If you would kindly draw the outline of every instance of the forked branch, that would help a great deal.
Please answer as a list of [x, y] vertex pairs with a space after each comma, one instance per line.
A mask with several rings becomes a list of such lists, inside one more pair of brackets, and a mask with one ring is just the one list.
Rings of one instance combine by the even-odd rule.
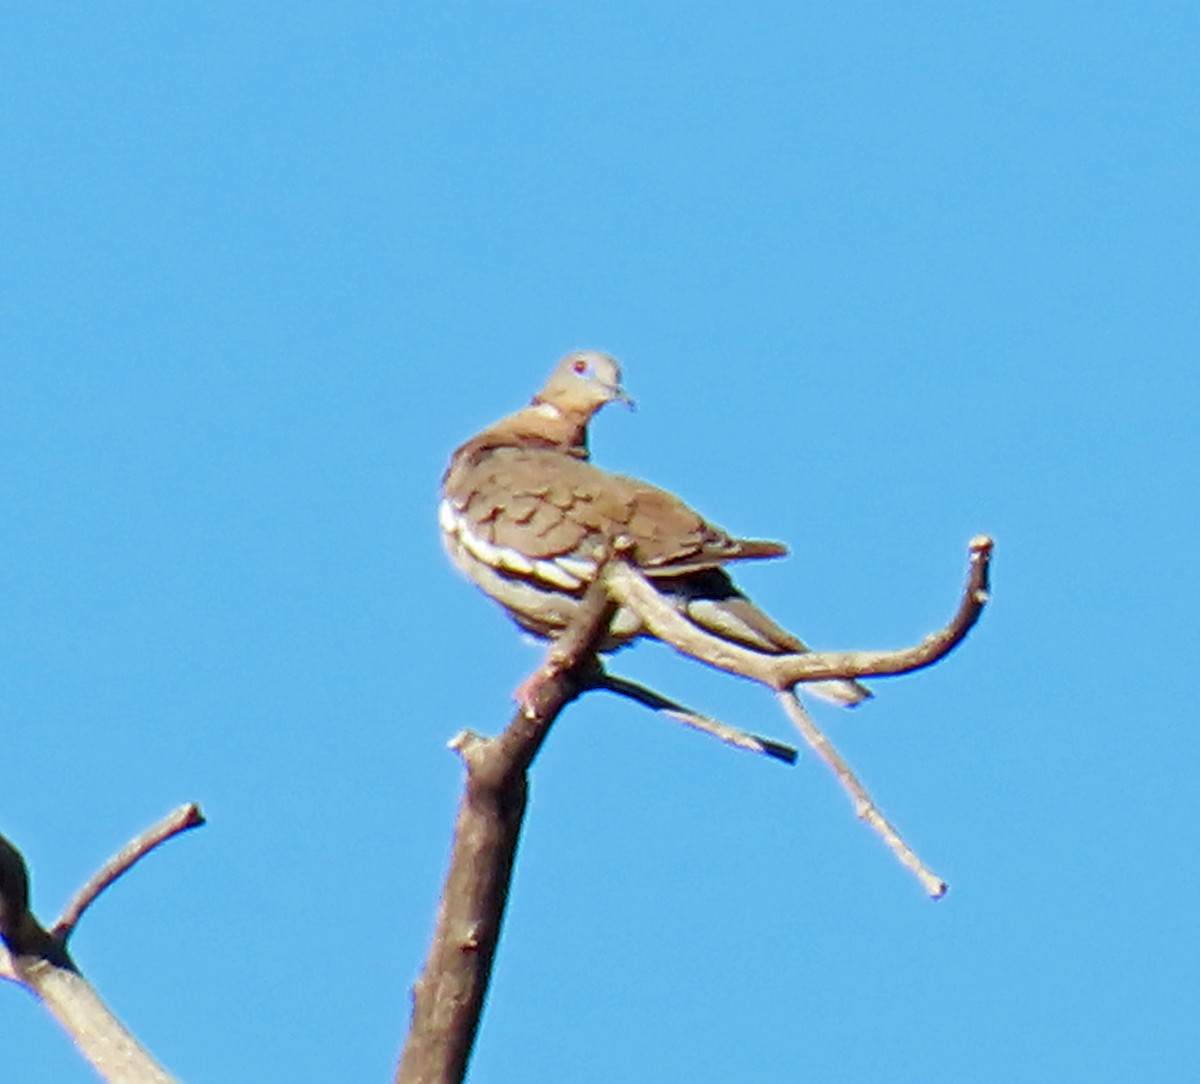
[[[791, 762], [796, 754], [791, 747], [747, 733], [687, 709], [649, 689], [607, 674], [596, 659], [596, 649], [618, 604], [635, 610], [652, 633], [692, 657], [784, 691], [803, 681], [905, 673], [933, 663], [960, 643], [986, 603], [991, 540], [980, 537], [971, 542], [971, 570], [961, 608], [948, 626], [915, 647], [895, 652], [816, 653], [773, 657], [757, 654], [703, 634], [663, 602], [654, 587], [618, 555], [602, 568], [570, 626], [549, 650], [544, 665], [518, 689], [519, 709], [501, 736], [491, 739], [463, 730], [449, 743], [464, 760], [468, 774], [458, 813], [449, 867], [437, 915], [433, 939], [422, 973], [413, 988], [412, 1022], [395, 1077], [396, 1084], [456, 1084], [463, 1079], [475, 1037], [500, 932], [527, 798], [528, 769], [563, 706], [588, 689], [603, 689], [623, 695], [736, 746]], [[856, 799], [858, 813], [875, 826], [935, 896], [945, 887], [928, 873], [876, 808], [844, 762], [797, 703], [800, 731]]]
[[913, 647], [887, 652], [809, 652], [801, 654], [768, 655], [741, 647], [703, 631], [672, 608], [648, 580], [631, 564], [620, 559], [607, 566], [606, 575], [612, 597], [635, 613], [647, 629], [679, 651], [715, 667], [758, 681], [776, 690], [783, 707], [810, 747], [831, 769], [854, 803], [856, 814], [871, 826], [904, 866], [914, 874], [930, 896], [938, 899], [948, 890], [945, 882], [931, 872], [887, 819], [842, 756], [790, 690], [804, 681], [898, 675], [932, 665], [960, 644], [980, 616], [989, 596], [989, 572], [992, 540], [979, 535], [969, 543], [970, 562], [966, 586], [957, 611], [948, 624]]
[[28, 871], [23, 856], [7, 839], [0, 839], [0, 976], [24, 986], [45, 1004], [104, 1080], [126, 1084], [175, 1084], [175, 1080], [119, 1021], [70, 959], [66, 943], [82, 915], [101, 892], [152, 850], [179, 833], [204, 822], [195, 803], [178, 808], [115, 855], [75, 897], [50, 932], [41, 926], [30, 908]]

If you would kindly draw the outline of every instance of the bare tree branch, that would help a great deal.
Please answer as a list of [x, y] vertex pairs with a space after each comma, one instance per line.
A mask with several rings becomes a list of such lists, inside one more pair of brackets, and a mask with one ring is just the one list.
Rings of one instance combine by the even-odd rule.
[[178, 1084], [177, 1079], [169, 1074], [123, 1025], [79, 971], [57, 966], [47, 960], [38, 959], [20, 968], [21, 980], [47, 1007], [101, 1077], [112, 1084]]
[[191, 805], [182, 807], [128, 845], [79, 892], [52, 931], [45, 931], [29, 908], [29, 878], [25, 860], [15, 846], [0, 836], [0, 939], [5, 947], [0, 951], [0, 976], [24, 986], [46, 1006], [100, 1075], [112, 1084], [179, 1084], [126, 1029], [76, 967], [67, 952], [66, 941], [83, 913], [100, 892], [162, 841], [187, 828], [203, 823], [198, 807]]
[[956, 614], [946, 626], [913, 647], [887, 652], [811, 652], [800, 654], [770, 655], [744, 648], [703, 631], [673, 608], [634, 566], [621, 558], [610, 563], [605, 572], [613, 598], [634, 612], [650, 632], [685, 654], [719, 668], [763, 683], [776, 690], [784, 709], [818, 756], [828, 765], [852, 799], [857, 815], [871, 826], [934, 899], [942, 897], [948, 886], [928, 869], [881, 812], [841, 755], [817, 726], [791, 690], [797, 684], [813, 680], [895, 675], [926, 667], [944, 657], [962, 641], [978, 619], [989, 597], [989, 568], [993, 542], [981, 534], [969, 543], [970, 562], [966, 586]]
[[647, 687], [611, 674], [598, 667], [587, 688], [611, 692], [626, 697], [695, 729], [708, 734], [732, 746], [768, 756], [789, 764], [795, 764], [799, 753], [793, 747], [762, 736], [744, 731], [687, 708]]
[[949, 886], [930, 871], [879, 810], [868, 792], [836, 749], [817, 726], [799, 699], [790, 691], [783, 691], [777, 694], [785, 710], [818, 757], [829, 766], [853, 802], [856, 815], [867, 823], [877, 832], [903, 865], [915, 875], [927, 893], [934, 899], [942, 898]]
[[504, 913], [527, 796], [527, 770], [562, 708], [586, 688], [579, 674], [586, 669], [616, 607], [608, 598], [602, 576], [598, 576], [570, 627], [549, 649], [545, 663], [519, 690], [520, 707], [504, 733], [491, 740], [465, 730], [450, 742], [467, 766], [466, 784], [457, 817], [450, 863], [438, 911], [433, 939], [422, 974], [413, 987], [412, 1023], [395, 1076], [396, 1084], [455, 1084], [463, 1078], [478, 1027]]
[[197, 803], [188, 803], [173, 811], [156, 824], [131, 841], [106, 863], [98, 873], [73, 897], [52, 929], [52, 934], [65, 945], [83, 914], [102, 892], [155, 848], [176, 835], [206, 823]]
[[58, 967], [70, 968], [74, 966], [64, 949], [38, 921], [29, 906], [29, 874], [23, 855], [6, 837], [0, 835], [0, 977], [26, 986], [24, 971], [27, 965], [42, 959], [52, 959]]
[[618, 559], [608, 564], [606, 576], [613, 598], [636, 613], [652, 634], [681, 652], [717, 668], [758, 681], [779, 691], [801, 682], [831, 679], [898, 675], [926, 667], [943, 658], [962, 641], [978, 619], [988, 599], [989, 564], [993, 546], [991, 538], [980, 535], [969, 543], [970, 564], [967, 583], [958, 610], [947, 626], [912, 647], [891, 651], [822, 652], [770, 655], [745, 648], [703, 631], [667, 604], [651, 583], [627, 561]]
[[450, 742], [467, 766], [466, 784], [458, 812], [450, 863], [424, 968], [413, 988], [412, 1023], [395, 1076], [395, 1084], [456, 1084], [463, 1079], [476, 1035], [502, 923], [527, 797], [528, 769], [562, 708], [585, 690], [602, 689], [626, 696], [737, 746], [788, 761], [795, 760], [795, 749], [709, 719], [641, 686], [605, 673], [594, 655], [619, 604], [635, 611], [651, 633], [687, 655], [778, 689], [802, 734], [855, 800], [857, 814], [869, 822], [935, 898], [945, 892], [945, 884], [931, 874], [881, 814], [845, 762], [812, 721], [789, 690], [798, 682], [906, 673], [944, 658], [965, 636], [986, 604], [991, 540], [980, 535], [970, 543], [971, 565], [966, 591], [956, 616], [945, 628], [914, 647], [892, 652], [850, 652], [768, 656], [738, 647], [701, 632], [665, 603], [653, 586], [618, 553], [605, 564], [590, 587], [573, 622], [548, 651], [544, 664], [517, 689], [518, 711], [502, 735], [490, 740], [465, 730]]

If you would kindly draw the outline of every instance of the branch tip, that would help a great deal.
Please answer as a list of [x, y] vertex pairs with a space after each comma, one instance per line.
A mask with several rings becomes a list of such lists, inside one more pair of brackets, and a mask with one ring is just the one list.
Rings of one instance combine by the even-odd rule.
[[464, 762], [469, 762], [469, 758], [472, 752], [488, 740], [471, 729], [463, 729], [453, 736], [447, 744], [447, 748], [457, 753]]
[[819, 728], [798, 698], [790, 692], [783, 692], [777, 695], [786, 712], [812, 750], [831, 770], [851, 800], [856, 816], [870, 825], [903, 866], [911, 871], [928, 894], [935, 899], [946, 893], [946, 884], [929, 870], [896, 829], [881, 813], [871, 796], [842, 756]]
[[197, 803], [191, 802], [177, 808], [149, 829], [137, 836], [108, 861], [94, 877], [73, 897], [52, 929], [53, 936], [64, 946], [85, 912], [108, 887], [159, 846], [175, 836], [206, 823]]

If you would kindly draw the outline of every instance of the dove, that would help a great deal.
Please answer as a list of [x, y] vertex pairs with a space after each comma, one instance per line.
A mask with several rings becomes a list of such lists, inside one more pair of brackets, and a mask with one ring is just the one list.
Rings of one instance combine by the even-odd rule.
[[[438, 517], [443, 542], [452, 563], [530, 633], [551, 640], [567, 628], [608, 554], [618, 549], [654, 586], [664, 600], [701, 630], [740, 646], [769, 654], [805, 652], [807, 646], [753, 603], [736, 587], [726, 567], [734, 562], [782, 557], [789, 552], [782, 543], [735, 537], [704, 518], [679, 497], [639, 479], [604, 471], [590, 460], [587, 428], [598, 411], [612, 401], [633, 405], [623, 387], [620, 365], [608, 354], [587, 349], [566, 355], [528, 405], [489, 426], [457, 448], [443, 477]], [[831, 702], [851, 707], [871, 696], [858, 681], [836, 679], [804, 683], [804, 690]], [[622, 606], [614, 616], [600, 650], [609, 652], [650, 634], [635, 613]]]

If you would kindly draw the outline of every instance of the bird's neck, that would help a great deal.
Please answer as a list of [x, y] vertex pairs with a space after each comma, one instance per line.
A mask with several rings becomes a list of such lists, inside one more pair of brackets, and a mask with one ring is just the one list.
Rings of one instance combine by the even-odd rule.
[[532, 448], [557, 452], [584, 460], [589, 458], [587, 425], [594, 411], [585, 414], [563, 410], [552, 404], [536, 400], [531, 405], [502, 419], [478, 434], [455, 452], [452, 462], [465, 467], [477, 462], [488, 453], [502, 448]]
[[491, 436], [501, 446], [506, 443], [552, 448], [582, 458], [588, 458], [587, 437], [588, 424], [595, 411], [578, 411], [536, 398], [529, 406], [506, 417], [480, 435]]

